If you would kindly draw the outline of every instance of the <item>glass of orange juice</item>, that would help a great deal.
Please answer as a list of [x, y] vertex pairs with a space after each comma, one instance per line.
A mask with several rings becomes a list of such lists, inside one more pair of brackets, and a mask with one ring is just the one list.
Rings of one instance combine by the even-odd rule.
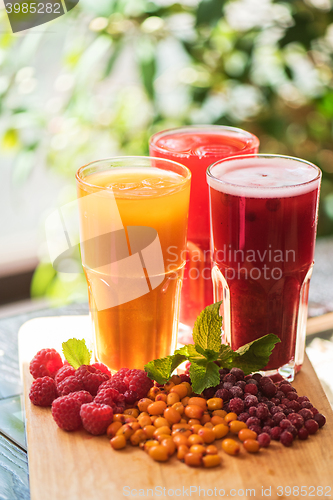
[[171, 160], [146, 157], [117, 157], [94, 162], [80, 168], [76, 174], [79, 209], [81, 256], [88, 287], [89, 307], [93, 325], [95, 359], [104, 363], [112, 370], [118, 370], [123, 367], [142, 368], [148, 361], [171, 354], [176, 347], [179, 315], [180, 294], [186, 257], [186, 239], [191, 173], [185, 166]]

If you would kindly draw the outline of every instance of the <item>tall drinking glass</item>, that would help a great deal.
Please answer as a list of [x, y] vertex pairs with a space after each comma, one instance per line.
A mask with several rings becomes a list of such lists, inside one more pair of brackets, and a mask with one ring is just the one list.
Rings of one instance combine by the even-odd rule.
[[220, 160], [207, 169], [207, 180], [209, 185], [211, 218], [211, 240], [213, 259], [214, 300], [223, 300], [223, 319], [224, 341], [235, 349], [266, 334], [273, 333], [282, 340], [274, 349], [265, 370], [279, 373], [291, 379], [302, 366], [304, 355], [309, 283], [313, 267], [321, 172], [318, 167], [304, 160], [276, 155], [248, 155]]
[[[83, 266], [88, 286], [90, 312], [93, 324], [95, 357], [113, 370], [118, 370], [122, 367], [141, 368], [150, 360], [171, 354], [175, 348], [177, 340], [180, 294], [185, 262], [186, 238], [191, 172], [181, 164], [163, 159], [144, 157], [119, 157], [93, 162], [79, 169], [76, 175], [79, 207], [81, 252]], [[169, 253], [170, 246], [173, 254], [171, 260]]]
[[[210, 125], [206, 126], [192, 126], [167, 130], [153, 135], [150, 140], [150, 155], [179, 161], [191, 169], [192, 177], [189, 216], [187, 253], [187, 265], [185, 269], [184, 280], [181, 296], [180, 322], [188, 327], [187, 331], [191, 333], [195, 320], [202, 309], [213, 302], [213, 292], [211, 280], [211, 269], [209, 223], [209, 206], [208, 189], [206, 185], [206, 170], [208, 166], [219, 159], [240, 154], [257, 153], [260, 142], [256, 136], [240, 129], [230, 127]], [[188, 342], [188, 337], [182, 340]]]

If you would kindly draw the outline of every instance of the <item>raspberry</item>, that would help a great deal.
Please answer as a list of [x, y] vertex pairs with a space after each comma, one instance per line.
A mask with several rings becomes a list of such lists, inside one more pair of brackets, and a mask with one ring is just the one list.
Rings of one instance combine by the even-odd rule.
[[302, 416], [296, 413], [293, 413], [288, 416], [288, 417], [293, 426], [295, 426], [298, 430], [302, 428], [304, 424], [304, 420]]
[[257, 437], [258, 443], [259, 441], [260, 446], [265, 448], [268, 447], [271, 441], [271, 438], [269, 434], [264, 432]]
[[242, 413], [238, 415], [238, 419], [236, 419], [245, 423], [250, 416], [249, 413], [245, 412]]
[[248, 417], [250, 418], [246, 421], [246, 425], [249, 427], [253, 425], [260, 425], [260, 421], [257, 417], [251, 416], [253, 417]]
[[257, 408], [254, 406], [250, 406], [250, 408], [248, 408], [248, 412], [251, 417], [256, 417], [257, 413]]
[[58, 385], [61, 381], [70, 376], [73, 376], [75, 373], [75, 369], [70, 365], [65, 365], [61, 368], [60, 368], [56, 374], [55, 379], [56, 385]]
[[242, 399], [244, 395], [243, 391], [240, 387], [236, 386], [234, 386], [230, 388], [230, 392], [233, 398], [240, 398]]
[[204, 389], [203, 393], [202, 393], [205, 399], [207, 400], [213, 398], [217, 389], [217, 387], [212, 387]]
[[[301, 405], [295, 400], [290, 400], [286, 405], [288, 409], [292, 409], [294, 411], [292, 412], [297, 412], [301, 409]], [[295, 394], [293, 393], [288, 393], [291, 394]]]
[[97, 362], [90, 365], [98, 369], [104, 373], [108, 375], [109, 379], [111, 378], [111, 373], [107, 366], [106, 365], [102, 363]]
[[134, 392], [128, 395], [128, 399], [135, 400], [134, 402], [139, 399], [146, 397], [149, 390], [154, 384], [152, 380], [148, 377], [146, 372], [142, 370], [138, 369], [134, 369], [122, 368], [111, 378], [111, 381], [123, 382], [126, 386], [126, 391], [132, 391]]
[[34, 405], [46, 407], [47, 406], [51, 406], [53, 400], [57, 398], [57, 389], [53, 378], [47, 376], [39, 378], [35, 379], [30, 387], [29, 397], [31, 401]]
[[235, 412], [237, 415], [243, 412], [244, 410], [244, 401], [241, 399], [237, 397], [232, 399], [231, 399], [229, 403], [229, 408], [230, 412]]
[[90, 434], [97, 435], [101, 435], [105, 433], [108, 426], [112, 423], [113, 417], [113, 411], [111, 407], [104, 404], [100, 404], [93, 402], [94, 403], [83, 404], [81, 407], [80, 413], [83, 425], [83, 426]]
[[237, 379], [235, 375], [234, 376], [231, 372], [227, 374], [226, 374], [223, 379], [223, 382], [228, 382], [232, 384], [233, 386], [236, 383]]
[[114, 414], [121, 413], [125, 410], [125, 396], [119, 393], [116, 389], [110, 388], [106, 388], [102, 389], [99, 389], [97, 394], [93, 402], [100, 404], [109, 405], [113, 410]]
[[256, 415], [259, 419], [263, 420], [267, 418], [269, 415], [269, 411], [267, 405], [266, 405], [263, 403], [259, 403], [257, 407]]
[[93, 396], [95, 396], [99, 387], [104, 381], [109, 380], [108, 375], [102, 372], [98, 369], [92, 366], [88, 365], [82, 365], [75, 371], [75, 376], [82, 382], [84, 390], [88, 391]]
[[256, 406], [258, 404], [258, 400], [257, 397], [251, 394], [247, 394], [244, 399], [245, 407], [250, 408], [248, 407]]
[[131, 406], [135, 404], [135, 403], [138, 399], [137, 393], [136, 392], [131, 390], [127, 390], [124, 394], [125, 400], [127, 405]]
[[70, 396], [81, 404], [81, 405], [85, 403], [89, 403], [93, 401], [93, 398], [91, 394], [87, 391], [77, 391], [79, 392], [70, 393]]
[[118, 391], [118, 393], [124, 394], [126, 392], [127, 388], [126, 383], [125, 385], [122, 381], [114, 379], [114, 377], [111, 378], [111, 379], [104, 382], [99, 386], [97, 394], [100, 390], [102, 390], [106, 388], [110, 388], [114, 389]]
[[31, 375], [36, 379], [41, 377], [48, 376], [54, 378], [57, 372], [63, 365], [63, 363], [59, 353], [54, 349], [42, 349], [37, 353], [31, 361], [29, 366]]
[[223, 389], [218, 389], [215, 394], [215, 398], [216, 397], [223, 399], [223, 401], [229, 401], [231, 397], [231, 394], [229, 390], [227, 389], [221, 388]]
[[181, 374], [180, 376], [181, 380], [181, 382], [187, 382], [191, 384], [191, 380], [190, 376], [184, 373], [185, 374]]
[[60, 397], [54, 400], [52, 404], [52, 415], [55, 421], [60, 428], [67, 431], [72, 431], [76, 430], [80, 427], [82, 423], [80, 415], [81, 402], [70, 394], [65, 396]]
[[302, 416], [305, 421], [311, 419], [313, 419], [313, 414], [311, 410], [309, 409], [303, 408], [297, 413]]
[[78, 392], [79, 391], [84, 390], [84, 387], [82, 381], [76, 377], [72, 375], [67, 377], [57, 384], [57, 388], [59, 395], [60, 396], [64, 396], [70, 393]]
[[230, 370], [230, 374], [231, 374], [236, 377], [236, 379], [237, 381], [244, 380], [244, 373], [242, 369], [234, 367]]

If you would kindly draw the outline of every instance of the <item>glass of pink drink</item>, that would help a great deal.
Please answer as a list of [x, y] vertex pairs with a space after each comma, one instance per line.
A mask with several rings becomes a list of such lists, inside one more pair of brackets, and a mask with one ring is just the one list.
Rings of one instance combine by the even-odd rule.
[[186, 264], [181, 295], [181, 302], [180, 319], [182, 326], [180, 333], [180, 341], [187, 343], [191, 341], [191, 334], [194, 323], [202, 309], [213, 302], [213, 289], [211, 279], [210, 241], [209, 228], [209, 202], [208, 189], [206, 185], [206, 170], [210, 164], [224, 157], [244, 154], [257, 153], [259, 145], [259, 140], [256, 136], [240, 129], [230, 127], [209, 125], [207, 126], [192, 126], [162, 131], [152, 136], [150, 140], [150, 155], [180, 162], [190, 169], [192, 174], [187, 242], [187, 249]]
[[294, 375], [302, 366], [304, 355], [309, 283], [313, 267], [321, 172], [318, 167], [301, 159], [272, 155], [247, 155], [218, 161], [207, 169], [207, 181], [209, 186], [211, 215], [211, 237], [213, 268], [212, 273], [215, 301], [223, 300], [223, 324], [224, 342], [230, 344], [233, 350], [266, 334], [273, 333], [282, 340], [274, 349], [265, 370], [293, 379]]

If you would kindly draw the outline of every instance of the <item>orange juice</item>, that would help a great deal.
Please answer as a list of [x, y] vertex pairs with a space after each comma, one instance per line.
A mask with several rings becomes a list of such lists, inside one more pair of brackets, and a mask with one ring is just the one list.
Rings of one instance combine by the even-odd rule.
[[[94, 330], [95, 357], [115, 371], [122, 367], [141, 368], [150, 360], [171, 354], [176, 347], [177, 337], [180, 293], [186, 256], [186, 237], [190, 182], [190, 173], [181, 165], [174, 170], [165, 170], [171, 166], [164, 160], [161, 168], [150, 166], [151, 158], [145, 162], [138, 160], [139, 166], [132, 158], [119, 168], [109, 168], [89, 173], [82, 179], [82, 169], [77, 173], [79, 202], [84, 203], [80, 208], [80, 224], [82, 261], [88, 285], [89, 304]], [[94, 195], [84, 204], [86, 195]], [[153, 165], [159, 164], [155, 158]]]

